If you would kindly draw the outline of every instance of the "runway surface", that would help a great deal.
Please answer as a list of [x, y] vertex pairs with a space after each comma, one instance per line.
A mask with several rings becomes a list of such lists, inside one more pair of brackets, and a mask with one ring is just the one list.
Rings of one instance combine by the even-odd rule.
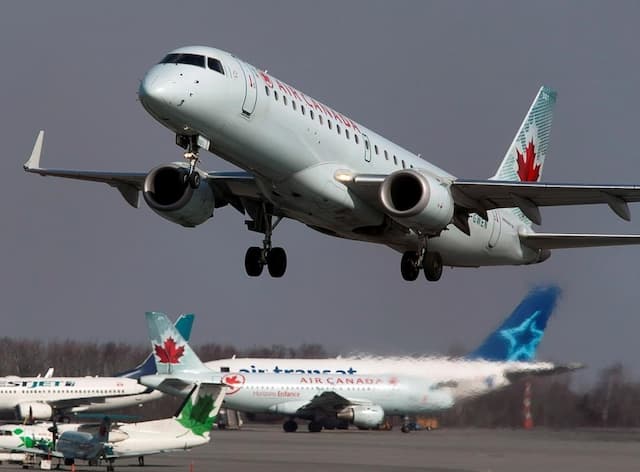
[[[116, 462], [116, 470], [140, 470], [146, 472], [198, 471], [251, 471], [270, 472], [286, 470], [314, 471], [432, 471], [436, 472], [489, 471], [547, 472], [562, 471], [627, 471], [640, 469], [640, 431], [616, 430], [580, 430], [576, 431], [445, 429], [404, 434], [397, 430], [387, 432], [361, 431], [327, 431], [317, 434], [304, 432], [285, 434], [276, 426], [245, 426], [241, 431], [214, 431], [212, 444], [191, 451], [146, 457], [146, 466], [140, 469], [135, 459]], [[78, 464], [77, 471], [105, 471], [105, 466], [94, 467]], [[20, 470], [20, 465], [3, 464], [0, 470]]]

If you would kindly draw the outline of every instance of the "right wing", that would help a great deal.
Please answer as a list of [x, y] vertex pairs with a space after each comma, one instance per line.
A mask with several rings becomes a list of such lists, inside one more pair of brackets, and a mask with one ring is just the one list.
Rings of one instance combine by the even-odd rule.
[[[41, 130], [38, 135], [30, 157], [23, 167], [26, 172], [38, 174], [42, 176], [52, 176], [77, 180], [105, 183], [117, 189], [124, 198], [132, 207], [137, 208], [139, 204], [139, 192], [144, 190], [144, 183], [147, 176], [147, 172], [115, 172], [60, 169], [40, 167], [40, 163], [43, 145], [44, 131]], [[222, 202], [230, 204], [240, 212], [244, 212], [241, 199], [262, 200], [261, 194], [252, 175], [245, 172], [209, 172], [205, 178], [206, 183], [211, 186], [217, 198]]]

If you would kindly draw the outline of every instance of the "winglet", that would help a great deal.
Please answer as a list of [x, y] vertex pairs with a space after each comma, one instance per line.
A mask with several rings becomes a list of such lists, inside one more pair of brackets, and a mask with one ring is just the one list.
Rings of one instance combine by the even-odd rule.
[[44, 135], [44, 130], [40, 130], [37, 137], [30, 157], [24, 165], [23, 167], [25, 171], [36, 170], [40, 168], [40, 160], [42, 151]]

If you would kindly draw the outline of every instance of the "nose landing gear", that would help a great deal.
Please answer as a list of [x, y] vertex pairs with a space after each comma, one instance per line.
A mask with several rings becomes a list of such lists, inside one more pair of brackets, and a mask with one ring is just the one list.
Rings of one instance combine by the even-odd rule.
[[199, 158], [198, 152], [200, 148], [198, 144], [198, 135], [177, 135], [176, 140], [177, 144], [185, 149], [183, 156], [185, 160], [187, 160], [189, 164], [189, 170], [183, 177], [183, 183], [190, 185], [193, 189], [197, 189], [200, 184], [201, 178], [199, 173], [195, 171]]
[[282, 217], [278, 217], [273, 223], [273, 216], [264, 206], [258, 218], [246, 222], [249, 229], [254, 231], [261, 232], [265, 235], [262, 248], [255, 246], [248, 248], [245, 257], [245, 269], [248, 276], [255, 277], [260, 276], [266, 264], [269, 274], [275, 278], [279, 278], [283, 276], [286, 271], [287, 261], [286, 253], [284, 249], [280, 247], [272, 247], [272, 232], [282, 219]]

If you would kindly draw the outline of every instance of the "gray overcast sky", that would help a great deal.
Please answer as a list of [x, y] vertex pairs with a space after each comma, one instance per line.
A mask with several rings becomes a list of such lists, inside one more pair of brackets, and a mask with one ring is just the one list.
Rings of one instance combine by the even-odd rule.
[[[260, 237], [245, 230], [242, 215], [226, 207], [200, 228], [184, 229], [161, 219], [145, 207], [133, 211], [111, 187], [24, 174], [21, 169], [39, 129], [46, 129], [43, 166], [112, 170], [145, 170], [181, 157], [172, 135], [146, 114], [135, 98], [138, 82], [146, 70], [172, 48], [195, 43], [223, 48], [284, 80], [461, 177], [485, 178], [494, 172], [541, 83], [559, 90], [551, 147], [544, 170], [544, 180], [607, 183], [639, 183], [638, 119], [640, 71], [637, 2], [248, 2], [4, 2], [0, 16], [2, 135], [0, 202], [3, 221], [1, 253], [3, 335], [57, 339], [145, 341], [143, 311], [160, 310], [172, 315], [189, 310], [198, 314], [194, 342], [230, 342], [242, 347], [256, 344], [318, 342], [343, 352], [444, 353], [453, 345], [472, 347], [511, 310], [533, 284], [556, 282], [565, 292], [540, 351], [541, 358], [586, 362], [596, 370], [620, 359], [639, 376], [638, 349], [638, 247], [556, 251], [549, 261], [537, 266], [446, 270], [440, 283], [404, 283], [399, 275], [399, 255], [387, 248], [333, 239], [288, 220], [279, 227], [274, 240], [288, 250], [289, 268], [284, 279], [248, 279], [243, 268], [244, 251]], [[634, 205], [632, 223], [624, 223], [605, 207], [543, 209], [543, 231], [640, 233], [640, 206]], [[228, 163], [209, 155], [204, 160], [205, 169], [230, 169]]]

